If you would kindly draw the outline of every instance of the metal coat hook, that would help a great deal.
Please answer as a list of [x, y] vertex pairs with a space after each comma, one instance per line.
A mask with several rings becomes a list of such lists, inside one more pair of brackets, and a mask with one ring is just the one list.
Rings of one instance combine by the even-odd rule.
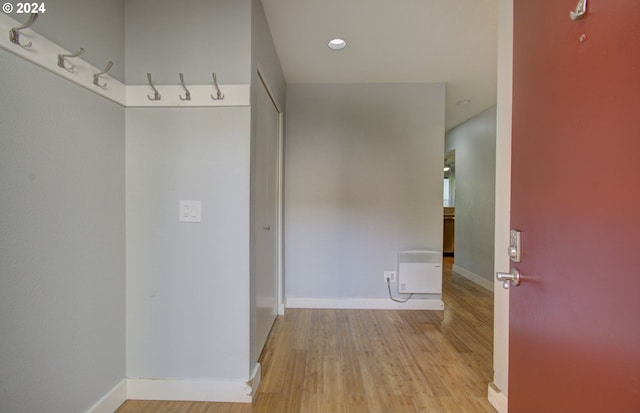
[[184, 80], [183, 73], [179, 73], [181, 84], [185, 91], [185, 96], [183, 99], [182, 95], [179, 95], [179, 99], [183, 101], [189, 101], [191, 100], [191, 96], [189, 91], [185, 85]]
[[211, 98], [214, 100], [223, 100], [224, 98], [224, 94], [222, 94], [217, 82], [217, 77], [215, 72], [212, 73], [212, 74], [214, 85], [216, 89], [217, 93], [215, 98], [213, 94], [211, 94]]
[[79, 50], [72, 54], [65, 55], [61, 54], [58, 54], [58, 59], [57, 63], [58, 67], [66, 69], [66, 70], [71, 72], [75, 69], [74, 65], [66, 61], [67, 58], [74, 58], [79, 56], [85, 52], [85, 48], [80, 48]]
[[587, 10], [587, 0], [579, 0], [578, 4], [576, 6], [575, 10], [570, 12], [570, 18], [574, 21], [575, 21], [581, 18], [586, 14]]
[[110, 60], [104, 70], [100, 72], [93, 75], [93, 84], [97, 86], [102, 88], [106, 88], [107, 84], [106, 81], [104, 84], [100, 84], [99, 81], [99, 76], [106, 74], [112, 67], [114, 63]]
[[28, 28], [36, 21], [38, 17], [38, 13], [32, 13], [27, 21], [27, 22], [20, 26], [11, 29], [9, 38], [10, 42], [18, 45], [26, 49], [32, 47], [32, 42], [25, 44], [20, 43], [19, 39], [21, 30]]
[[155, 87], [152, 82], [151, 75], [150, 73], [147, 73], [147, 76], [150, 87], [153, 89], [154, 93], [154, 97], [152, 98], [151, 96], [147, 95], [148, 99], [153, 101], [157, 101], [161, 100], [161, 96], [157, 89]]

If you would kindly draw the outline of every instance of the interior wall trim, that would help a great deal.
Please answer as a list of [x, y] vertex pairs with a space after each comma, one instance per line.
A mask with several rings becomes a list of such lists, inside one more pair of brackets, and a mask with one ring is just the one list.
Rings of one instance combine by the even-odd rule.
[[473, 282], [490, 291], [494, 292], [494, 285], [493, 281], [490, 281], [481, 276], [470, 271], [462, 267], [458, 266], [454, 264], [453, 267], [453, 272]]
[[119, 407], [127, 398], [127, 380], [125, 378], [97, 402], [86, 412], [89, 413], [114, 413]]
[[258, 389], [261, 383], [261, 364], [256, 362], [251, 378], [247, 383], [251, 388], [251, 398], [252, 402], [255, 401]]
[[[103, 87], [94, 84], [94, 74], [104, 71], [95, 67], [78, 57], [74, 57], [70, 62], [75, 67], [71, 70], [59, 67], [57, 63], [59, 54], [68, 55], [69, 51], [30, 29], [20, 31], [21, 42], [26, 43], [31, 42], [32, 46], [28, 48], [9, 42], [9, 31], [14, 27], [21, 26], [19, 22], [5, 14], [0, 14], [0, 48], [16, 55], [44, 69], [124, 107], [209, 107], [250, 106], [250, 84], [230, 85], [219, 85], [225, 99], [213, 100], [210, 95], [217, 95], [213, 82], [209, 85], [186, 85], [191, 93], [191, 100], [181, 100], [179, 96], [184, 94], [184, 90], [181, 85], [154, 85], [157, 89], [161, 96], [161, 100], [150, 100], [147, 95], [153, 95], [153, 91], [149, 85], [127, 85], [107, 74], [100, 75], [99, 82]], [[110, 59], [106, 55], [104, 59], [105, 65]]]
[[399, 310], [444, 310], [444, 302], [440, 299], [423, 299], [417, 298], [411, 299], [405, 303], [398, 303], [386, 298], [296, 298], [286, 298], [286, 308], [326, 309], [376, 309]]
[[261, 366], [258, 362], [253, 370], [251, 379], [247, 381], [200, 380], [162, 379], [124, 379], [120, 382], [89, 409], [86, 413], [114, 413], [127, 399], [148, 400], [202, 401], [211, 402], [222, 402], [251, 403], [254, 399], [261, 381]]
[[253, 396], [253, 381], [214, 380], [182, 379], [127, 379], [127, 399], [144, 400], [192, 401], [213, 402], [251, 403]]
[[508, 401], [507, 396], [496, 387], [494, 383], [489, 383], [488, 388], [488, 399], [492, 406], [496, 409], [498, 413], [508, 413]]

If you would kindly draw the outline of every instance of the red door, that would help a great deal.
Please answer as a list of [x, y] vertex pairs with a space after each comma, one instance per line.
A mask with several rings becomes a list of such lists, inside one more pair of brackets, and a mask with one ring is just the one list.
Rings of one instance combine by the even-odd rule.
[[514, 83], [513, 87], [512, 228], [522, 230], [522, 262], [513, 265], [522, 273], [522, 284], [510, 291], [509, 412], [640, 412], [640, 0], [588, 0], [588, 11], [581, 20], [571, 21], [568, 12], [575, 9], [577, 0], [514, 0]]

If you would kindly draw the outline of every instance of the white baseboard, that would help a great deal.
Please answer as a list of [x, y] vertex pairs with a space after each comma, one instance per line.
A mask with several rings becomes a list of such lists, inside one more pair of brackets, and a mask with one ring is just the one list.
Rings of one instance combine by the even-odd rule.
[[248, 383], [251, 387], [251, 396], [252, 402], [255, 401], [255, 397], [257, 394], [258, 389], [261, 382], [261, 364], [257, 363], [255, 367], [250, 380]]
[[444, 310], [444, 304], [441, 299], [412, 299], [404, 303], [398, 303], [386, 298], [286, 298], [286, 308], [332, 309], [387, 309], [410, 310]]
[[256, 394], [261, 381], [261, 365], [257, 362], [251, 378], [248, 382], [238, 381], [187, 380], [153, 379], [124, 379], [90, 408], [86, 413], [114, 413], [127, 399], [138, 400], [168, 400], [191, 401], [226, 402], [251, 403]]
[[112, 413], [118, 409], [122, 403], [124, 403], [127, 398], [127, 381], [125, 378], [90, 408], [86, 413]]
[[488, 386], [488, 399], [492, 406], [496, 409], [498, 413], [508, 413], [508, 400], [504, 393], [502, 393], [492, 382]]
[[481, 276], [461, 267], [454, 264], [452, 270], [456, 273], [490, 291], [494, 291], [494, 285], [493, 281], [490, 281], [482, 277]]
[[228, 402], [251, 403], [253, 391], [251, 382], [237, 381], [224, 381], [204, 380], [186, 379], [182, 380], [168, 379], [127, 379], [127, 399], [146, 400], [200, 401], [215, 402]]

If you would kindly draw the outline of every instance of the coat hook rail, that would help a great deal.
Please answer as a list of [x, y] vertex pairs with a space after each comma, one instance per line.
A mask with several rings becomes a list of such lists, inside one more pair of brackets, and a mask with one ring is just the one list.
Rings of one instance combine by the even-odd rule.
[[148, 99], [153, 101], [157, 101], [161, 100], [161, 96], [157, 89], [155, 87], [152, 82], [151, 74], [149, 73], [147, 73], [148, 83], [149, 81], [149, 86], [153, 89], [154, 93], [154, 97], [153, 98], [147, 94]]
[[101, 84], [99, 82], [99, 76], [106, 74], [112, 67], [114, 63], [110, 60], [104, 70], [100, 72], [93, 75], [93, 84], [103, 89], [107, 87], [107, 83]]
[[27, 21], [27, 22], [20, 26], [12, 28], [10, 31], [9, 41], [24, 48], [30, 48], [32, 45], [32, 41], [26, 44], [20, 43], [20, 31], [24, 29], [28, 28], [36, 21], [38, 17], [38, 13], [32, 13]]
[[571, 20], [575, 21], [581, 18], [586, 14], [587, 10], [587, 0], [579, 0], [579, 1], [574, 11], [570, 11], [570, 16]]
[[74, 53], [70, 54], [58, 54], [58, 58], [57, 65], [58, 67], [63, 68], [70, 72], [74, 71], [75, 67], [75, 66], [66, 60], [69, 58], [73, 58], [77, 57], [81, 55], [85, 52], [85, 48], [80, 48], [79, 50]]
[[181, 84], [185, 91], [185, 96], [183, 99], [182, 95], [179, 94], [179, 99], [183, 101], [189, 101], [191, 100], [191, 96], [190, 92], [187, 88], [184, 81], [183, 73], [179, 73], [180, 80]]
[[214, 100], [223, 100], [224, 98], [224, 94], [222, 94], [217, 82], [217, 76], [215, 72], [212, 73], [212, 74], [214, 85], [216, 89], [217, 93], [215, 98], [213, 94], [211, 94], [211, 98]]

